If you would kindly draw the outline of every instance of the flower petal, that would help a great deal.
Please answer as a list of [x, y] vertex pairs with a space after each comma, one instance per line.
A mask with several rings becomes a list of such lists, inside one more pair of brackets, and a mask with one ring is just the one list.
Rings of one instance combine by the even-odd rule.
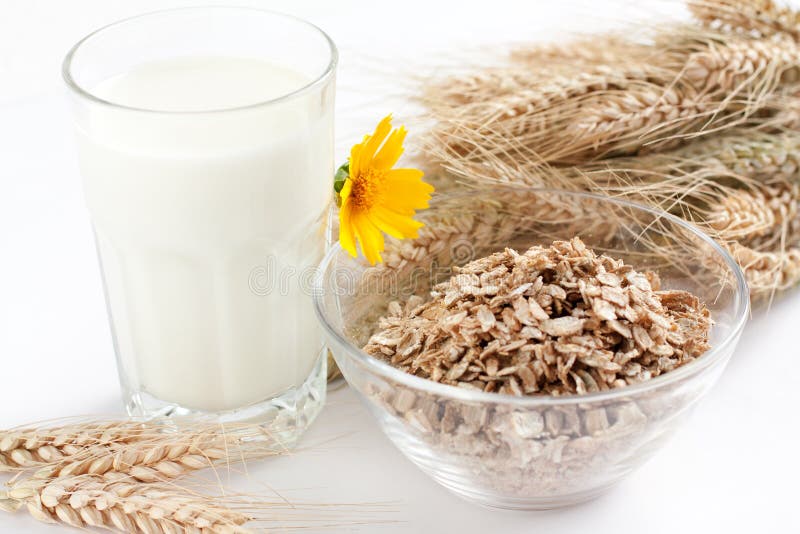
[[352, 204], [348, 202], [344, 202], [341, 207], [339, 213], [339, 241], [342, 248], [348, 252], [353, 257], [357, 256], [355, 237], [352, 224]]
[[339, 194], [340, 199], [343, 206], [349, 197], [352, 190], [353, 182], [352, 178], [347, 178]]
[[405, 128], [402, 126], [393, 131], [373, 159], [372, 166], [379, 170], [388, 170], [395, 165], [404, 151], [403, 145], [407, 132]]
[[351, 176], [359, 176], [365, 173], [370, 167], [374, 156], [379, 148], [391, 131], [391, 123], [392, 117], [390, 113], [380, 121], [372, 135], [365, 138], [358, 156], [358, 161], [353, 165], [351, 161]]
[[384, 238], [380, 231], [368, 218], [364, 213], [358, 212], [353, 212], [352, 217], [354, 232], [360, 244], [362, 252], [372, 266], [377, 262], [383, 261], [380, 253], [384, 248]]
[[361, 143], [355, 144], [351, 149], [349, 170], [350, 168], [350, 176], [354, 177], [358, 175], [356, 173], [359, 167], [364, 146], [365, 146], [370, 136], [365, 135]]
[[418, 229], [424, 226], [424, 223], [415, 220], [408, 216], [393, 211], [387, 208], [380, 206], [375, 206], [369, 214], [370, 220], [382, 231], [393, 237], [400, 239], [418, 237]]
[[422, 180], [423, 172], [416, 169], [394, 169], [388, 171], [382, 184], [382, 204], [396, 212], [407, 215], [413, 215], [415, 210], [426, 208], [435, 188]]

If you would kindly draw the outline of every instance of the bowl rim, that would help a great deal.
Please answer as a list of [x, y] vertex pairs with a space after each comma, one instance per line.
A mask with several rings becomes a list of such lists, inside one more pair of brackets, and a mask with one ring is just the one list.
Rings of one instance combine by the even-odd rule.
[[596, 392], [558, 396], [517, 396], [501, 393], [477, 391], [440, 383], [412, 375], [394, 367], [366, 353], [341, 335], [327, 320], [325, 305], [323, 301], [325, 277], [331, 263], [343, 250], [338, 241], [332, 245], [320, 264], [314, 281], [313, 302], [316, 315], [326, 333], [347, 350], [348, 356], [382, 377], [402, 384], [410, 388], [460, 401], [502, 403], [525, 407], [548, 405], [566, 405], [622, 399], [673, 384], [684, 378], [695, 375], [723, 360], [729, 346], [736, 343], [746, 323], [750, 308], [749, 291], [743, 271], [730, 254], [708, 235], [686, 221], [666, 212], [630, 201], [594, 193], [547, 188], [526, 187], [507, 184], [498, 184], [487, 188], [435, 195], [441, 200], [466, 197], [477, 197], [488, 190], [504, 189], [512, 191], [566, 195], [611, 203], [646, 212], [674, 223], [685, 229], [710, 246], [723, 260], [733, 273], [736, 287], [732, 327], [730, 333], [718, 344], [696, 359], [674, 370], [645, 381], [619, 388]]

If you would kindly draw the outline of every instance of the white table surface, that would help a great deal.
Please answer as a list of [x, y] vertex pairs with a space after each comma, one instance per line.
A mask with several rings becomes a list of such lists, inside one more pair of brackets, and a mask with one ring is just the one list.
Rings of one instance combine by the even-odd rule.
[[[463, 502], [435, 484], [400, 455], [378, 429], [349, 389], [332, 392], [328, 405], [296, 454], [250, 465], [249, 483], [272, 488], [289, 498], [338, 503], [388, 502], [390, 510], [369, 514], [370, 524], [344, 529], [362, 532], [550, 533], [800, 532], [797, 504], [800, 385], [800, 295], [795, 291], [754, 316], [723, 378], [696, 411], [690, 422], [655, 458], [601, 499], [570, 509], [538, 513], [491, 511]], [[0, 5], [0, 427], [77, 414], [121, 414], [116, 372], [88, 218], [82, 200], [67, 107], [57, 71], [63, 53], [74, 41], [93, 28], [131, 14], [191, 2], [95, 0], [35, 2], [24, 0], [1, 0]], [[398, 67], [412, 62], [435, 63], [434, 54], [486, 43], [527, 38], [561, 38], [567, 31], [613, 23], [632, 11], [633, 2], [440, 2], [407, 1], [388, 4], [356, 0], [288, 2], [218, 2], [275, 8], [310, 18], [328, 31], [341, 46], [342, 64], [339, 88], [339, 153], [344, 154], [348, 140], [390, 110], [402, 118], [403, 108], [386, 108]], [[48, 533], [58, 531], [21, 514], [0, 516], [1, 533]], [[672, 2], [649, 2], [640, 12], [681, 10]]]

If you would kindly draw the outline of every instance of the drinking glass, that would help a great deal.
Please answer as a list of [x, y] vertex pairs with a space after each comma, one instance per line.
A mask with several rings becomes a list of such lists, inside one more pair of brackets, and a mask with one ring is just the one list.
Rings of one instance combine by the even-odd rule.
[[313, 24], [285, 15], [256, 9], [211, 7], [178, 9], [142, 15], [106, 26], [79, 41], [66, 56], [62, 72], [71, 93], [85, 196], [95, 234], [124, 402], [130, 415], [206, 416], [220, 421], [254, 421], [267, 424], [290, 445], [316, 416], [325, 398], [326, 357], [309, 295], [317, 265], [325, 251], [333, 169], [333, 111], [337, 52], [331, 39]]

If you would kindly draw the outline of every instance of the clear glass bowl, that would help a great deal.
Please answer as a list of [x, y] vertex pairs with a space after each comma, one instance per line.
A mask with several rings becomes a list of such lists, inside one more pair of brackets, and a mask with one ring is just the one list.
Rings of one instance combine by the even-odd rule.
[[[598, 496], [648, 459], [682, 423], [696, 403], [718, 379], [735, 348], [748, 315], [749, 301], [745, 279], [735, 261], [708, 237], [680, 219], [638, 205], [589, 194], [499, 186], [491, 189], [437, 197], [430, 208], [419, 215], [427, 224], [418, 240], [388, 243], [384, 263], [373, 268], [334, 245], [322, 263], [314, 294], [316, 309], [325, 331], [328, 345], [349, 384], [359, 393], [385, 433], [412, 462], [458, 496], [487, 506], [514, 509], [546, 509], [574, 504]], [[389, 302], [417, 294], [426, 297], [431, 285], [449, 276], [451, 268], [508, 246], [519, 250], [578, 235], [592, 249], [620, 258], [639, 270], [652, 269], [660, 274], [663, 289], [687, 289], [702, 298], [712, 313], [711, 350], [691, 363], [654, 379], [614, 390], [559, 397], [543, 396], [518, 397], [473, 391], [433, 382], [402, 372], [360, 350], [375, 329]]]

